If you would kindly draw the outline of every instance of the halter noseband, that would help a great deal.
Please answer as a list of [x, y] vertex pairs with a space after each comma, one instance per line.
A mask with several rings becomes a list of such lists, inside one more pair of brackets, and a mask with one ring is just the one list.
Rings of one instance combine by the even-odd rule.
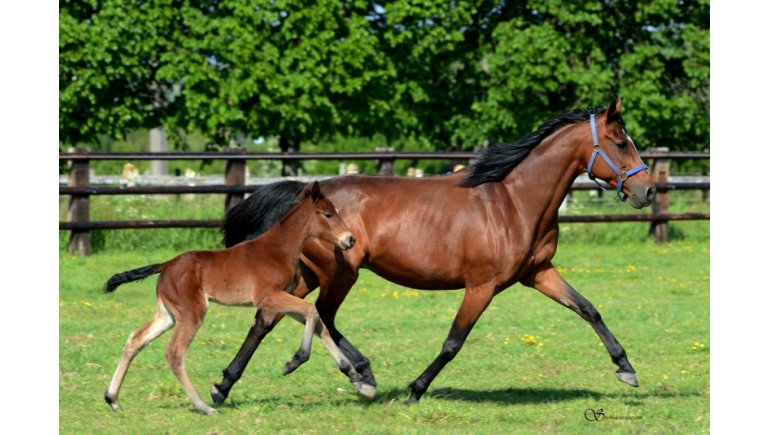
[[635, 174], [643, 170], [648, 169], [648, 165], [642, 164], [628, 171], [621, 171], [611, 160], [601, 148], [596, 131], [595, 114], [591, 112], [590, 117], [590, 121], [591, 133], [593, 138], [594, 150], [589, 161], [587, 170], [589, 178], [597, 184], [601, 189], [606, 191], [607, 189], [600, 184], [592, 172], [592, 168], [594, 164], [597, 155], [601, 156], [606, 163], [617, 176], [617, 194], [619, 199], [624, 202], [627, 200], [627, 195], [622, 194], [622, 188], [625, 180]]

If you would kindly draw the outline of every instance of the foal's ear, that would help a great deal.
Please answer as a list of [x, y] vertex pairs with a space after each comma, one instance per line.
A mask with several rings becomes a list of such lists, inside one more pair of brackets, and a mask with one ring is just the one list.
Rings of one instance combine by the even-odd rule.
[[316, 181], [315, 181], [311, 189], [311, 197], [313, 201], [313, 202], [317, 202], [322, 198], [322, 194], [320, 190], [320, 186], [318, 182]]
[[617, 98], [612, 100], [607, 111], [607, 124], [618, 120], [619, 118], [622, 106], [622, 98]]

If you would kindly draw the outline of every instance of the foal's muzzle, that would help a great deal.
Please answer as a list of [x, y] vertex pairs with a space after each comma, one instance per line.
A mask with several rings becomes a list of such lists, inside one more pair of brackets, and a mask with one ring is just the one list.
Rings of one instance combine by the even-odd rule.
[[341, 249], [346, 250], [352, 248], [355, 244], [356, 240], [352, 233], [347, 233], [340, 238], [338, 245]]

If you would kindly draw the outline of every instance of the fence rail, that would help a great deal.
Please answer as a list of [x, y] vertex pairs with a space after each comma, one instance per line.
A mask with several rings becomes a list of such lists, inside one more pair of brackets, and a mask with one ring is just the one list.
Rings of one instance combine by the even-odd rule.
[[[78, 254], [91, 254], [90, 230], [99, 229], [164, 228], [213, 228], [221, 226], [222, 220], [153, 220], [131, 221], [90, 221], [89, 210], [89, 197], [93, 195], [217, 194], [225, 194], [225, 210], [242, 201], [246, 194], [254, 190], [258, 185], [247, 185], [245, 165], [247, 160], [273, 160], [288, 161], [311, 160], [377, 160], [380, 174], [392, 175], [394, 161], [398, 159], [468, 161], [477, 157], [477, 153], [461, 152], [396, 152], [388, 150], [362, 153], [262, 153], [236, 151], [187, 153], [183, 152], [165, 152], [161, 153], [137, 152], [88, 152], [77, 149], [69, 153], [59, 153], [59, 161], [71, 161], [69, 186], [59, 186], [59, 194], [70, 196], [69, 221], [59, 221], [59, 230], [70, 230], [69, 251]], [[227, 160], [224, 184], [199, 186], [137, 186], [129, 187], [107, 186], [91, 186], [89, 178], [89, 162], [101, 160]], [[649, 215], [591, 215], [587, 216], [559, 215], [559, 222], [651, 222], [651, 230], [657, 242], [665, 242], [668, 238], [668, 222], [679, 220], [710, 220], [710, 213], [693, 213], [673, 214], [668, 212], [668, 192], [672, 190], [710, 190], [710, 181], [672, 182], [669, 176], [670, 161], [678, 159], [710, 159], [709, 153], [697, 152], [669, 152], [665, 147], [639, 153], [642, 158], [651, 161], [650, 167], [658, 192]], [[598, 190], [597, 185], [592, 182], [576, 181], [571, 190]]]

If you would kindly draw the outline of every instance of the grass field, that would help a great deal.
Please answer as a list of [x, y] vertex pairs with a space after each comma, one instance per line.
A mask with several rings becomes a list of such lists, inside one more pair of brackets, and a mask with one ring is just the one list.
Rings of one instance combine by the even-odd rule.
[[[444, 369], [418, 405], [406, 406], [407, 386], [437, 355], [462, 297], [462, 291], [425, 292], [401, 288], [365, 271], [338, 314], [338, 326], [371, 361], [378, 383], [378, 396], [372, 403], [359, 397], [316, 338], [311, 360], [287, 378], [280, 371], [299, 343], [303, 327], [294, 321], [281, 322], [265, 340], [218, 414], [208, 418], [195, 413], [181, 386], [169, 370], [163, 354], [170, 334], [163, 335], [138, 356], [128, 373], [120, 398], [125, 411], [115, 414], [102, 398], [128, 334], [149, 319], [154, 311], [154, 278], [124, 286], [109, 296], [101, 292], [102, 284], [114, 273], [168, 259], [179, 252], [172, 248], [104, 249], [89, 257], [72, 257], [62, 251], [59, 260], [59, 424], [61, 433], [318, 433], [341, 432], [392, 433], [637, 433], [709, 433], [710, 374], [709, 317], [709, 244], [707, 223], [690, 223], [706, 236], [677, 240], [664, 247], [618, 235], [615, 243], [588, 243], [567, 238], [560, 246], [555, 261], [568, 281], [597, 307], [609, 327], [626, 349], [640, 379], [638, 390], [617, 381], [609, 356], [591, 327], [577, 316], [533, 290], [517, 285], [500, 294], [482, 316], [459, 355]], [[188, 374], [205, 399], [212, 383], [221, 381], [220, 372], [234, 356], [253, 318], [254, 309], [213, 305], [186, 358]], [[600, 421], [587, 421], [586, 410], [602, 411], [606, 417]], [[204, 247], [217, 242], [213, 236], [194, 247]]]

